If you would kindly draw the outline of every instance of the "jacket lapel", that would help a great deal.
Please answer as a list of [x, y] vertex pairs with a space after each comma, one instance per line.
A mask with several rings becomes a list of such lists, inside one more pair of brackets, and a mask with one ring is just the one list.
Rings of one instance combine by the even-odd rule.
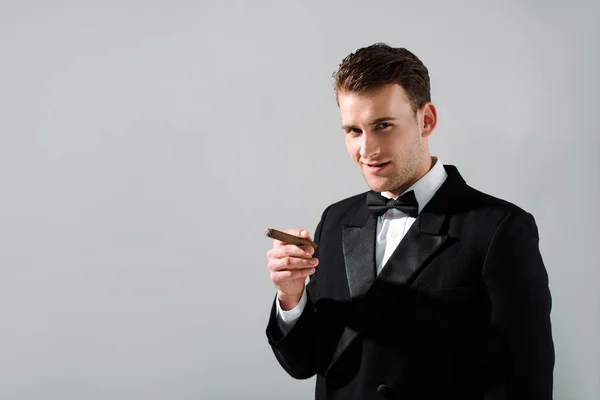
[[368, 211], [364, 205], [359, 211], [352, 222], [343, 228], [342, 237], [343, 250], [346, 272], [348, 286], [351, 298], [356, 299], [362, 298], [368, 291], [375, 279], [376, 272], [375, 265], [375, 251], [376, 221]]
[[422, 228], [434, 225], [442, 228], [446, 215], [421, 214], [413, 224], [392, 254], [389, 260], [380, 273], [377, 279], [389, 284], [400, 286], [405, 286], [410, 284], [426, 264], [428, 260], [440, 250], [449, 236], [438, 231], [430, 232], [424, 232]]
[[371, 217], [363, 227], [344, 227], [344, 253], [349, 286], [352, 299], [362, 301], [362, 306], [356, 308], [358, 313], [353, 316], [353, 320], [345, 327], [339, 340], [328, 367], [327, 374], [332, 369], [344, 352], [358, 336], [369, 321], [373, 321], [386, 309], [386, 305], [401, 294], [402, 288], [408, 286], [433, 256], [442, 248], [449, 236], [440, 232], [448, 215], [420, 214], [393, 253], [379, 275], [375, 279], [374, 250], [376, 220]]
[[385, 309], [387, 304], [395, 299], [404, 290], [398, 290], [410, 285], [432, 258], [441, 250], [448, 239], [448, 227], [454, 204], [460, 201], [460, 191], [466, 184], [454, 166], [445, 166], [448, 178], [421, 212], [392, 255], [378, 276], [375, 279], [375, 249], [376, 219], [371, 216], [365, 202], [352, 222], [343, 228], [343, 250], [350, 293], [353, 301], [362, 299], [363, 305], [357, 308], [357, 313], [344, 329], [325, 374], [329, 374], [344, 352], [358, 336], [366, 325], [365, 321], [377, 318]]
[[[410, 285], [422, 269], [442, 248], [448, 237], [449, 224], [451, 216], [457, 209], [457, 204], [461, 203], [462, 194], [461, 190], [467, 185], [454, 166], [446, 165], [445, 168], [448, 174], [448, 178], [427, 204], [392, 254], [389, 260], [375, 280], [398, 286]], [[373, 285], [373, 293], [377, 290], [377, 285]]]

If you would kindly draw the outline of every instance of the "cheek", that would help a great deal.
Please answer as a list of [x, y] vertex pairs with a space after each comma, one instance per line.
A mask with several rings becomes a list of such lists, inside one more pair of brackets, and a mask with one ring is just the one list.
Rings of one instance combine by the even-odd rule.
[[408, 150], [408, 149], [412, 147], [415, 140], [418, 140], [418, 136], [416, 136], [411, 132], [399, 132], [394, 135], [388, 138], [388, 142], [386, 144], [386, 148], [393, 149], [395, 153], [401, 154], [405, 154]]
[[346, 138], [346, 144], [347, 150], [349, 154], [352, 158], [356, 160], [359, 156], [360, 147], [359, 146], [356, 141], [349, 138]]

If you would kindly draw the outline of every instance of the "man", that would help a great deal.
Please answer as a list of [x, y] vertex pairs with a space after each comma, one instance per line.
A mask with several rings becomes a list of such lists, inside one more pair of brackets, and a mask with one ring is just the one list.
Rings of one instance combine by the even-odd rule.
[[[550, 318], [551, 302], [547, 274], [538, 247], [538, 231], [532, 215], [510, 203], [468, 187], [456, 168], [430, 155], [428, 141], [437, 124], [437, 110], [431, 102], [428, 70], [415, 55], [405, 49], [377, 44], [361, 49], [345, 58], [335, 76], [335, 89], [348, 151], [372, 190], [327, 206], [315, 231], [316, 252], [311, 247], [290, 245], [276, 240], [267, 254], [271, 280], [278, 289], [267, 328], [267, 338], [281, 366], [294, 378], [303, 379], [317, 375], [315, 399], [528, 399], [552, 399], [554, 352]], [[286, 232], [310, 238], [306, 230], [290, 229]]]

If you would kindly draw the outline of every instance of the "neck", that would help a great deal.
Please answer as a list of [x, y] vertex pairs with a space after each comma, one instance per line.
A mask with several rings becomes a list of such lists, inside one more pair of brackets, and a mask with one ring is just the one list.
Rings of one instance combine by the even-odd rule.
[[408, 181], [400, 187], [392, 191], [388, 191], [387, 194], [394, 199], [398, 197], [404, 193], [411, 186], [418, 181], [432, 169], [435, 165], [437, 161], [437, 157], [428, 155], [425, 159], [421, 166], [417, 169], [416, 173], [413, 178]]

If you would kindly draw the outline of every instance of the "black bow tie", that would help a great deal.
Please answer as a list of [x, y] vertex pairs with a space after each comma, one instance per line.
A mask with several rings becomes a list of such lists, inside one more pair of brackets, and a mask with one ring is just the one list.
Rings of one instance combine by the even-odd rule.
[[418, 214], [418, 203], [413, 190], [411, 190], [395, 200], [386, 198], [377, 192], [371, 191], [367, 192], [367, 205], [370, 211], [374, 216], [378, 217], [384, 214], [390, 209], [394, 208], [399, 210], [409, 216], [416, 218]]

